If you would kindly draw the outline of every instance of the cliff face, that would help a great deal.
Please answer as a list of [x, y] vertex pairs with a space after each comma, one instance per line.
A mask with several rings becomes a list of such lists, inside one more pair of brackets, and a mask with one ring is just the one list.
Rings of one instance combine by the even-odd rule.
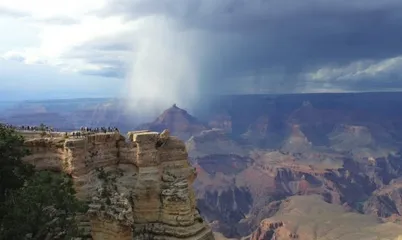
[[31, 154], [25, 160], [36, 165], [40, 169], [49, 169], [57, 171], [64, 171], [73, 177], [78, 197], [87, 201], [91, 204], [87, 215], [90, 220], [92, 238], [96, 240], [119, 239], [214, 239], [210, 229], [200, 216], [196, 206], [195, 195], [191, 186], [196, 177], [196, 172], [189, 164], [187, 151], [183, 142], [176, 138], [170, 137], [167, 131], [162, 132], [129, 132], [127, 141], [118, 133], [95, 134], [82, 137], [60, 136], [26, 139], [26, 146], [31, 150]]

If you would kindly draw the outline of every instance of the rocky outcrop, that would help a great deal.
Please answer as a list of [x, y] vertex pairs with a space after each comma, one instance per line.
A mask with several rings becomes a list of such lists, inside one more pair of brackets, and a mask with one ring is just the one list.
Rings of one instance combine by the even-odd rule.
[[205, 124], [201, 123], [198, 119], [191, 115], [185, 110], [178, 107], [175, 103], [174, 105], [166, 110], [156, 119], [152, 122], [141, 125], [137, 128], [142, 129], [149, 129], [153, 131], [162, 131], [165, 129], [169, 129], [172, 133], [172, 135], [176, 136], [185, 141], [189, 139], [190, 137], [199, 133], [204, 130], [209, 129]]
[[88, 201], [90, 208], [88, 215], [91, 225], [92, 238], [96, 240], [117, 239], [206, 239], [214, 239], [210, 229], [200, 216], [196, 206], [195, 195], [191, 186], [196, 177], [195, 169], [189, 164], [187, 152], [182, 141], [174, 137], [170, 137], [168, 130], [162, 133], [142, 131], [128, 133], [128, 141], [118, 133], [101, 133], [78, 137], [62, 134], [58, 136], [27, 139], [25, 143], [32, 153], [25, 160], [36, 165], [40, 169], [47, 169], [66, 172], [73, 177], [77, 195], [81, 199]]
[[391, 181], [389, 185], [386, 185], [379, 189], [373, 192], [372, 196], [364, 203], [363, 208], [363, 213], [371, 214], [385, 219], [389, 218], [392, 220], [401, 220], [402, 208], [402, 180], [401, 178], [395, 179]]
[[272, 217], [262, 220], [258, 227], [250, 236], [250, 240], [308, 240], [315, 239], [320, 240], [329, 239], [352, 240], [357, 239], [361, 240], [380, 239], [397, 239], [402, 233], [402, 229], [401, 225], [393, 223], [380, 223], [376, 217], [372, 216], [348, 212], [341, 206], [327, 203], [318, 196], [312, 195], [310, 196], [294, 196], [282, 201], [278, 212]]
[[[267, 240], [276, 239], [280, 236], [287, 235], [289, 235], [290, 239], [292, 238], [297, 239], [298, 237], [297, 235], [290, 232], [285, 228], [284, 227], [284, 223], [281, 221], [273, 221], [268, 219], [264, 219], [260, 224], [259, 228], [252, 234], [250, 240]], [[282, 233], [284, 232], [288, 233], [286, 234]]]
[[219, 114], [215, 115], [214, 115], [208, 123], [208, 126], [211, 128], [216, 128], [221, 129], [228, 133], [231, 133], [232, 131], [232, 122], [231, 117], [227, 112]]
[[210, 155], [233, 155], [246, 156], [248, 155], [248, 151], [247, 147], [243, 146], [238, 142], [232, 139], [228, 133], [221, 129], [213, 129], [207, 130], [201, 132], [197, 135], [190, 138], [186, 143], [187, 150], [188, 150], [191, 157], [194, 158], [204, 157]]
[[288, 152], [297, 153], [301, 153], [311, 151], [312, 145], [312, 144], [301, 130], [299, 125], [295, 124], [291, 126], [290, 136], [289, 134], [288, 139], [285, 140], [285, 141], [281, 149], [284, 151]]

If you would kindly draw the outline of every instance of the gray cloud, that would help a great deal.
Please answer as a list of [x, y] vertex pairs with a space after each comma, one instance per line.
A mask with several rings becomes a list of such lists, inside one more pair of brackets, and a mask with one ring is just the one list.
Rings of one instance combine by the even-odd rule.
[[48, 24], [63, 25], [67, 25], [76, 24], [80, 22], [76, 19], [66, 16], [62, 16], [46, 18], [39, 19], [35, 18], [29, 13], [27, 12], [10, 9], [4, 7], [0, 7], [0, 17], [4, 16], [6, 17], [23, 18], [33, 22], [43, 23]]
[[102, 69], [98, 70], [93, 70], [85, 69], [79, 72], [86, 75], [98, 76], [112, 78], [124, 78], [125, 76], [124, 72], [125, 72], [122, 68], [116, 67], [103, 67]]
[[87, 51], [89, 50], [94, 51], [92, 50], [101, 51], [123, 51], [121, 52], [131, 51], [133, 47], [133, 46], [131, 39], [133, 38], [126, 34], [127, 35], [122, 35], [106, 37], [99, 38], [88, 41], [74, 48], [73, 51]]
[[304, 80], [307, 81], [313, 86], [318, 86], [324, 84], [331, 84], [327, 87], [338, 87], [347, 91], [352, 91], [357, 89], [360, 91], [371, 91], [375, 90], [400, 91], [402, 90], [402, 57], [397, 57], [395, 58], [388, 59], [381, 61], [375, 61], [371, 60], [354, 63], [338, 68], [324, 68], [314, 73], [310, 73]]
[[8, 56], [4, 57], [2, 57], [8, 60], [20, 62], [24, 62], [25, 60], [25, 59], [22, 55], [15, 54], [11, 55]]
[[65, 17], [61, 16], [57, 17], [54, 17], [37, 20], [35, 20], [35, 21], [47, 24], [62, 25], [67, 25], [78, 24], [80, 21], [76, 19], [64, 16]]
[[[134, 21], [142, 18], [159, 19], [169, 31], [169, 38], [178, 40], [183, 46], [168, 45], [178, 51], [185, 52], [196, 67], [196, 73], [199, 79], [197, 87], [200, 92], [258, 92], [262, 90], [268, 92], [305, 91], [311, 86], [350, 90], [370, 89], [374, 90], [387, 89], [393, 86], [400, 86], [402, 79], [398, 77], [399, 72], [392, 70], [372, 75], [368, 74], [351, 77], [359, 70], [349, 66], [361, 62], [373, 64], [383, 64], [384, 60], [402, 56], [402, 1], [398, 0], [356, 0], [352, 1], [342, 0], [305, 0], [301, 1], [283, 0], [174, 0], [113, 0], [102, 11], [95, 13], [102, 16], [124, 15], [127, 21]], [[329, 75], [319, 81], [305, 77], [309, 74], [323, 68], [344, 69], [343, 78]], [[130, 50], [135, 51], [136, 42], [122, 44], [109, 39], [109, 44], [97, 45], [99, 49], [116, 51], [129, 49], [128, 44], [135, 46]], [[127, 70], [124, 68], [115, 68], [119, 70]], [[173, 38], [172, 35], [181, 35]], [[163, 37], [159, 41], [164, 42]]]
[[119, 36], [105, 37], [92, 40], [85, 42], [82, 44], [75, 47], [61, 56], [64, 60], [84, 60], [86, 65], [98, 67], [96, 69], [83, 67], [79, 72], [86, 75], [99, 76], [111, 78], [125, 78], [127, 71], [128, 54], [132, 51], [132, 44], [128, 43], [123, 36]]
[[24, 12], [11, 9], [9, 9], [4, 7], [0, 7], [0, 18], [1, 16], [10, 17], [24, 17], [29, 16], [29, 14]]

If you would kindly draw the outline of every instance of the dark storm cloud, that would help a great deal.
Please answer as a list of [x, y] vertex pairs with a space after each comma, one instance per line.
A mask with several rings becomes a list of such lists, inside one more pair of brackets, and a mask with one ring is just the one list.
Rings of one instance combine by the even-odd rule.
[[[201, 73], [205, 88], [209, 88], [213, 83], [216, 90], [221, 91], [216, 86], [218, 80], [221, 86], [233, 85], [234, 79], [245, 77], [258, 87], [270, 86], [277, 89], [303, 85], [306, 80], [299, 75], [325, 67], [342, 67], [357, 61], [373, 60], [378, 61], [402, 55], [402, 0], [385, 0], [381, 1], [367, 0], [326, 0], [303, 0], [299, 1], [285, 0], [178, 0], [174, 1], [162, 0], [113, 0], [99, 15], [124, 15], [127, 21], [139, 19], [148, 16], [162, 16], [174, 20], [179, 30], [194, 33], [197, 37], [197, 55], [200, 59]], [[370, 85], [375, 88], [388, 87], [393, 82], [401, 81], [399, 78], [386, 79], [380, 76], [375, 84]], [[365, 84], [365, 81], [349, 78], [360, 84]], [[355, 86], [354, 82], [349, 86]], [[341, 85], [345, 85], [344, 80]]]

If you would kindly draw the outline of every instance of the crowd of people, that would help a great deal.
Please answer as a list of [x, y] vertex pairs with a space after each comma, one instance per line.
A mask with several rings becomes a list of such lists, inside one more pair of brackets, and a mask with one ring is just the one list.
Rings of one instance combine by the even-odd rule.
[[56, 130], [52, 127], [51, 127], [41, 124], [43, 125], [36, 126], [24, 125], [18, 126], [10, 124], [1, 124], [7, 128], [22, 131], [40, 131], [53, 132]]
[[[102, 133], [115, 132], [119, 132], [119, 129], [116, 127], [94, 127], [96, 128], [88, 127], [82, 127], [77, 131], [73, 131], [72, 134], [74, 136], [82, 136], [87, 135], [93, 133]], [[0, 125], [2, 125], [6, 127], [7, 128], [16, 130], [21, 131], [32, 131], [51, 132], [55, 132], [55, 128], [47, 126], [43, 124], [36, 126], [25, 125], [17, 126], [16, 125], [0, 123]]]
[[80, 130], [82, 132], [100, 133], [115, 132], [119, 132], [119, 129], [116, 127], [98, 127], [94, 128], [88, 127], [81, 127]]
[[82, 127], [81, 126], [80, 131], [73, 131], [72, 134], [73, 137], [79, 137], [96, 133], [106, 133], [115, 132], [119, 132], [119, 129], [116, 127], [98, 127], [94, 128], [88, 127]]

